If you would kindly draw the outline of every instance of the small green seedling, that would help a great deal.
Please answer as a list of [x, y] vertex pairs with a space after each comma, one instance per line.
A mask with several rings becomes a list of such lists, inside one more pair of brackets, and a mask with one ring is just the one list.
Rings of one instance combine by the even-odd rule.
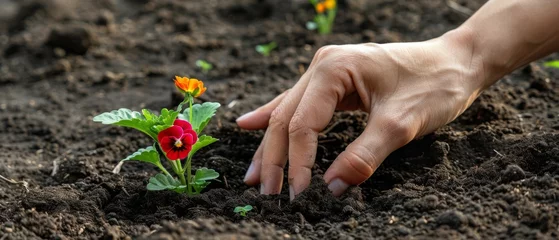
[[258, 52], [264, 56], [269, 56], [272, 50], [274, 50], [277, 46], [278, 45], [274, 42], [271, 42], [267, 44], [257, 45], [255, 49], [256, 49], [257, 53]]
[[332, 29], [336, 15], [337, 11], [337, 0], [308, 0], [314, 6], [316, 14], [313, 21], [308, 21], [306, 25], [307, 29], [311, 30], [317, 30], [321, 34], [328, 34], [332, 32]]
[[239, 206], [235, 207], [234, 212], [239, 214], [241, 216], [246, 217], [246, 214], [254, 208], [250, 205], [245, 205], [247, 206], [242, 207], [244, 206]]
[[548, 61], [544, 63], [544, 66], [547, 67], [555, 68], [559, 69], [559, 60], [551, 60], [553, 61]]
[[203, 73], [206, 74], [211, 70], [213, 69], [213, 65], [210, 63], [204, 60], [200, 60], [202, 59], [196, 61], [196, 66], [200, 68], [201, 68]]

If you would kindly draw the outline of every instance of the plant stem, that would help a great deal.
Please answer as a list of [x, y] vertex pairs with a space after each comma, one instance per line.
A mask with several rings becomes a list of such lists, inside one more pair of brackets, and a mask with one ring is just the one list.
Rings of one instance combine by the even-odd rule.
[[184, 171], [183, 171], [180, 161], [177, 160], [177, 167], [179, 172], [178, 175], [180, 180], [183, 185], [189, 185], [187, 186], [191, 185], [186, 181], [184, 174]]
[[185, 164], [185, 166], [183, 170], [183, 174], [182, 174], [184, 177], [184, 172], [185, 170], [187, 174], [188, 184], [188, 191], [189, 195], [192, 194], [192, 178], [191, 167], [191, 163], [192, 155], [189, 155]]
[[331, 9], [333, 10], [329, 10], [327, 14], [328, 14], [328, 26], [327, 33], [331, 33], [332, 32], [332, 28], [334, 24], [335, 17], [336, 15], [337, 9]]
[[180, 112], [181, 111], [183, 106], [186, 102], [188, 99], [186, 96], [185, 99], [179, 104], [177, 108], [177, 112]]
[[159, 163], [155, 165], [165, 174], [169, 176], [172, 176], [163, 166], [159, 161]]
[[193, 96], [189, 94], [189, 121], [192, 125], [193, 111], [193, 107], [192, 109], [193, 103]]
[[179, 178], [179, 179], [183, 185], [188, 185], [184, 176], [184, 175], [181, 164], [180, 160], [173, 160], [175, 161], [170, 160], [173, 170], [177, 175]]
[[174, 172], [178, 175], [180, 175], [176, 164], [175, 161], [169, 160], [171, 164], [171, 166]]

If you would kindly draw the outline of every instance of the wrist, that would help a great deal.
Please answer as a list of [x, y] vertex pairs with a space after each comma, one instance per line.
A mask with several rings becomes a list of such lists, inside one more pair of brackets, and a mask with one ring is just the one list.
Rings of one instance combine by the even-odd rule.
[[463, 73], [463, 80], [471, 92], [477, 96], [480, 92], [491, 85], [494, 81], [496, 69], [487, 65], [483, 57], [483, 53], [479, 43], [477, 34], [471, 29], [466, 26], [462, 26], [444, 34], [439, 38], [446, 50], [450, 52], [455, 59], [455, 61]]

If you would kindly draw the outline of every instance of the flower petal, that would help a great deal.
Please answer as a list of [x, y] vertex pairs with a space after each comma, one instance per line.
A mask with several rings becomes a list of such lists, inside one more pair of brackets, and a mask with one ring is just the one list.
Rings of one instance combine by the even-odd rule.
[[203, 94], [206, 90], [202, 81], [198, 81], [198, 87], [197, 85], [198, 91], [195, 97], [198, 97]]
[[175, 126], [180, 126], [183, 130], [183, 135], [186, 130], [192, 130], [192, 125], [187, 121], [179, 119], [176, 119], [173, 124]]
[[173, 149], [176, 138], [169, 136], [164, 136], [166, 137], [162, 137], [159, 141], [159, 143], [163, 152], [167, 152]]
[[193, 146], [187, 145], [189, 146], [186, 146], [180, 149], [178, 152], [180, 159], [188, 158], [187, 157], [188, 155], [192, 147]]
[[193, 78], [188, 82], [188, 92], [190, 92], [191, 93], [195, 91], [198, 85], [198, 80]]
[[196, 132], [193, 130], [185, 130], [185, 131], [181, 140], [184, 141], [182, 142], [188, 145], [192, 145], [195, 144], [198, 139]]
[[167, 152], [166, 153], [168, 159], [173, 161], [175, 160], [179, 160], [181, 159], [180, 152], [174, 149], [171, 150]]
[[188, 90], [190, 79], [186, 77], [175, 76], [175, 86], [181, 91], [185, 92], [189, 92], [189, 88]]
[[158, 140], [161, 144], [162, 139], [165, 137], [171, 136], [177, 139], [179, 139], [182, 137], [183, 133], [184, 132], [182, 127], [178, 126], [172, 126], [168, 128], [159, 132], [158, 136]]

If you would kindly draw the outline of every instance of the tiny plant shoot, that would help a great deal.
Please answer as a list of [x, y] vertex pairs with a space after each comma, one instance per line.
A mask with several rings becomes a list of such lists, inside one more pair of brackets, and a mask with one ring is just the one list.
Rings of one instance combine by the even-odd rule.
[[257, 45], [255, 49], [256, 49], [257, 53], [258, 52], [264, 56], [269, 56], [272, 50], [274, 50], [277, 46], [278, 45], [274, 42], [271, 42], [267, 44]]
[[213, 65], [210, 63], [204, 60], [197, 60], [196, 62], [196, 66], [200, 68], [204, 74], [206, 74], [211, 70], [213, 69]]
[[559, 60], [553, 60], [551, 61], [545, 62], [544, 65], [546, 67], [556, 68], [559, 69]]
[[[214, 169], [198, 168], [193, 175], [191, 165], [194, 154], [199, 150], [217, 141], [218, 140], [210, 136], [200, 135], [221, 104], [213, 102], [206, 102], [202, 104], [193, 104], [195, 98], [203, 94], [206, 90], [202, 81], [192, 78], [175, 76], [174, 83], [178, 90], [183, 93], [185, 97], [175, 110], [163, 108], [158, 115], [146, 109], [138, 112], [123, 108], [95, 116], [92, 121], [101, 123], [133, 128], [142, 132], [152, 138], [154, 142], [153, 146], [140, 149], [122, 160], [113, 172], [118, 173], [123, 162], [133, 160], [153, 164], [162, 172], [150, 178], [146, 189], [153, 191], [162, 190], [169, 190], [190, 195], [199, 194], [210, 182], [220, 176]], [[164, 167], [161, 161], [161, 155], [165, 158], [171, 167], [175, 177]], [[189, 107], [183, 110], [184, 105]]]
[[337, 10], [337, 5], [336, 0], [308, 0], [314, 6], [316, 13], [315, 17], [314, 17], [313, 21], [307, 22], [307, 29], [312, 30], [317, 29], [320, 34], [327, 34], [331, 33], [332, 28], [336, 14]]
[[246, 217], [246, 214], [254, 208], [250, 205], [245, 205], [247, 206], [242, 207], [244, 206], [239, 206], [235, 207], [234, 212], [240, 215], [241, 216]]

